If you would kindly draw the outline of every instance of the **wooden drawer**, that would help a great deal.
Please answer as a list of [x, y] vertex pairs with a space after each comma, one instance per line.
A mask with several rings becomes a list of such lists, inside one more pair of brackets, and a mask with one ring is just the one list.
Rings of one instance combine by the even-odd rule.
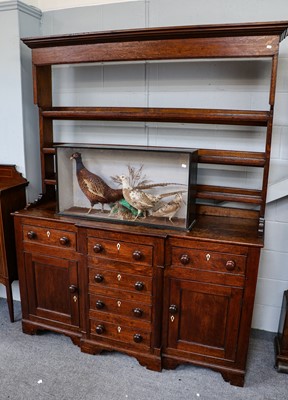
[[93, 237], [88, 237], [88, 255], [106, 259], [117, 260], [136, 264], [145, 265], [151, 266], [153, 262], [153, 246], [133, 243], [121, 241], [112, 240]]
[[172, 255], [171, 260], [172, 265], [201, 270], [230, 273], [234, 274], [245, 275], [246, 260], [246, 256], [237, 254], [223, 253], [207, 250], [202, 250], [190, 248], [179, 247], [173, 246], [171, 251]]
[[76, 250], [76, 233], [66, 230], [62, 230], [48, 227], [44, 227], [29, 225], [23, 225], [23, 238], [24, 246], [29, 243], [32, 244], [37, 244], [50, 246], [57, 247], [64, 249]]
[[90, 310], [94, 310], [98, 313], [110, 313], [134, 319], [138, 321], [151, 321], [151, 305], [143, 303], [124, 300], [122, 298], [115, 298], [107, 297], [103, 295], [94, 294], [90, 294], [89, 298]]
[[152, 276], [153, 272], [153, 266], [149, 265], [143, 265], [136, 263], [130, 264], [132, 263], [126, 263], [122, 261], [116, 260], [110, 260], [101, 258], [93, 257], [88, 257], [88, 263], [89, 267], [99, 269], [97, 268], [112, 270], [121, 271], [121, 273], [126, 273], [131, 274], [131, 272], [136, 275], [139, 275]]
[[108, 293], [107, 288], [117, 289], [123, 291], [120, 299], [125, 299], [126, 291], [132, 292], [135, 298], [139, 297], [139, 301], [150, 301], [150, 297], [152, 294], [152, 279], [149, 277], [137, 275], [128, 274], [117, 271], [94, 268], [89, 268], [89, 290], [97, 293], [106, 292]]
[[142, 348], [144, 347], [149, 348], [151, 339], [151, 333], [149, 332], [125, 326], [126, 325], [108, 323], [97, 319], [91, 319], [90, 322], [90, 333], [95, 337], [107, 338], [121, 342], [127, 343], [134, 347], [135, 346]]

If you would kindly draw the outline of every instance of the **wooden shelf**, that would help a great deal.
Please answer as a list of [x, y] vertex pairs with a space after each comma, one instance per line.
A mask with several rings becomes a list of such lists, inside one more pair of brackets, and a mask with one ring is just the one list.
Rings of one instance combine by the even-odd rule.
[[54, 155], [55, 153], [55, 148], [51, 147], [44, 147], [46, 148], [42, 148], [41, 150], [43, 154], [50, 154]]
[[59, 46], [63, 46], [84, 45], [96, 43], [100, 43], [153, 40], [161, 40], [175, 38], [193, 38], [236, 36], [264, 36], [273, 35], [280, 36], [281, 41], [287, 36], [287, 21], [272, 21], [270, 22], [247, 23], [229, 24], [222, 24], [195, 26], [181, 26], [154, 28], [146, 28], [108, 31], [104, 32], [80, 33], [74, 34], [58, 35], [26, 38], [22, 40], [28, 47], [32, 49]]
[[[261, 152], [232, 151], [228, 150], [220, 150], [198, 149], [198, 162], [200, 163], [215, 164], [234, 165], [256, 167], [264, 167], [266, 162], [266, 158], [265, 153]], [[42, 153], [55, 155], [55, 148], [51, 147], [42, 148]]]
[[216, 164], [234, 165], [256, 167], [264, 167], [266, 162], [266, 157], [265, 153], [261, 152], [254, 152], [222, 150], [218, 150], [200, 149], [198, 152], [199, 156], [198, 161], [199, 163]]
[[199, 199], [209, 199], [217, 201], [239, 202], [244, 203], [259, 205], [261, 205], [262, 201], [261, 190], [254, 190], [239, 188], [226, 187], [207, 185], [197, 185], [197, 193], [196, 197]]
[[51, 186], [55, 186], [56, 184], [56, 179], [44, 179], [45, 186], [46, 185]]
[[33, 65], [43, 67], [49, 65], [86, 62], [104, 62], [119, 61], [183, 59], [217, 57], [272, 57], [278, 53], [279, 43], [287, 34], [287, 27], [286, 22], [280, 22], [249, 24], [232, 24], [174, 27], [135, 29], [119, 31], [97, 32], [86, 34], [75, 34], [71, 35], [31, 38], [26, 38], [22, 41], [33, 50]]
[[270, 111], [231, 110], [217, 109], [161, 108], [119, 107], [54, 107], [52, 108], [43, 108], [40, 113], [44, 118], [64, 120], [103, 120], [134, 121], [166, 122], [181, 123], [227, 124], [232, 125], [267, 126], [268, 122], [271, 118]]

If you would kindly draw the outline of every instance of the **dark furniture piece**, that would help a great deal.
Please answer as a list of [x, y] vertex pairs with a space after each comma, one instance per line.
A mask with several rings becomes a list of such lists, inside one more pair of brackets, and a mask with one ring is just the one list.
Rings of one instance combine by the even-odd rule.
[[279, 324], [278, 334], [275, 338], [275, 366], [278, 372], [283, 372], [288, 373], [288, 290], [286, 290], [283, 295], [283, 299], [281, 311], [280, 315]]
[[25, 188], [28, 183], [16, 169], [14, 165], [0, 165], [0, 283], [6, 287], [6, 292], [10, 318], [11, 322], [14, 322], [13, 298], [12, 293], [12, 282], [18, 279], [15, 243], [13, 217], [9, 214], [26, 206], [26, 199]]
[[[32, 50], [35, 102], [39, 105], [42, 177], [44, 194], [42, 203], [15, 214], [15, 224], [24, 332], [32, 334], [44, 328], [68, 335], [85, 352], [93, 354], [106, 350], [119, 350], [137, 358], [141, 364], [158, 371], [162, 368], [175, 368], [178, 364], [189, 363], [208, 367], [220, 372], [227, 381], [240, 386], [244, 384], [245, 371], [260, 251], [263, 246], [264, 217], [271, 142], [279, 42], [286, 36], [288, 22], [157, 28], [48, 37], [28, 38], [23, 40]], [[263, 172], [260, 187], [252, 189], [203, 184], [197, 184], [197, 221], [190, 233], [186, 232], [75, 219], [55, 213], [55, 155], [53, 125], [55, 120], [98, 120], [137, 121], [258, 126], [265, 128], [263, 152], [226, 150], [199, 149], [199, 164], [215, 166], [257, 168]], [[55, 107], [52, 103], [51, 67], [56, 64], [158, 60], [183, 60], [209, 58], [229, 58], [235, 59], [260, 57], [271, 61], [269, 111], [183, 108], [82, 107]], [[223, 200], [238, 206], [223, 207]]]

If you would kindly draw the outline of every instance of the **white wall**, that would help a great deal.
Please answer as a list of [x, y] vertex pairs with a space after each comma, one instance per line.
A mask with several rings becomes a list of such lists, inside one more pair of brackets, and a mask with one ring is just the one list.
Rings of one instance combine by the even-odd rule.
[[[100, 100], [115, 105], [120, 101], [126, 104], [163, 106], [163, 102], [180, 104], [184, 96], [187, 105], [195, 104], [216, 107], [234, 104], [236, 108], [258, 108], [267, 107], [267, 88], [265, 81], [268, 75], [266, 64], [259, 61], [254, 70], [249, 62], [244, 62], [233, 70], [229, 62], [204, 64], [199, 68], [190, 68], [184, 63], [179, 63], [177, 67], [168, 64], [164, 67], [156, 64], [119, 67], [113, 66], [85, 70], [81, 67], [64, 70], [60, 68], [55, 71], [56, 80], [54, 101], [59, 104], [84, 102], [89, 105]], [[208, 0], [201, 2], [194, 0], [139, 0], [112, 4], [101, 4], [97, 6], [74, 8], [75, 1], [72, 8], [44, 12], [42, 23], [42, 34], [54, 34], [143, 27], [193, 24], [247, 22], [277, 20], [288, 20], [287, 0], [275, 0], [271, 8], [271, 0], [242, 0], [237, 2], [228, 0], [218, 0], [215, 8], [215, 0]], [[266, 217], [265, 248], [262, 252], [252, 327], [269, 331], [277, 331], [283, 291], [288, 288], [288, 197], [268, 203]], [[96, 136], [106, 142], [119, 141], [119, 132], [121, 141], [154, 144], [175, 144], [175, 137], [184, 146], [189, 144], [184, 127], [167, 125], [163, 127], [156, 124], [110, 124], [88, 123], [81, 126], [64, 122], [58, 131], [76, 140], [85, 128], [87, 142]], [[288, 163], [288, 38], [281, 43], [272, 151], [270, 184], [287, 179]], [[204, 138], [213, 147], [224, 147], [226, 142], [232, 142], [236, 149], [248, 146], [258, 150], [261, 140], [261, 131], [242, 131], [239, 140], [239, 130], [216, 127], [216, 134], [209, 126], [202, 133], [197, 125], [194, 129], [193, 144], [202, 148]], [[243, 178], [243, 184], [251, 185], [254, 178], [248, 175]], [[205, 73], [200, 85], [200, 71]], [[57, 1], [60, 8], [67, 2]], [[175, 74], [183, 78], [175, 82]], [[187, 85], [187, 77], [192, 86]], [[77, 1], [79, 6], [85, 3]]]
[[[0, 50], [1, 54], [0, 73], [0, 164], [15, 164], [17, 169], [29, 182], [29, 187], [27, 193], [27, 200], [32, 201], [38, 196], [41, 186], [39, 161], [35, 166], [34, 160], [39, 160], [38, 117], [38, 112], [32, 101], [32, 73], [30, 51], [20, 43], [20, 36], [35, 35], [40, 35], [40, 20], [41, 14], [40, 10], [30, 9], [26, 4], [15, 1], [0, 2]], [[19, 300], [19, 291], [18, 282], [13, 282], [13, 290], [15, 298]], [[6, 297], [6, 292], [4, 286], [0, 285], [0, 297]]]
[[0, 32], [1, 38], [0, 45], [0, 49], [2, 56], [0, 66], [0, 85], [1, 89], [0, 96], [0, 162], [3, 164], [15, 164], [17, 169], [29, 182], [29, 187], [27, 193], [27, 201], [33, 201], [38, 195], [41, 187], [40, 172], [40, 168], [36, 168], [30, 160], [39, 157], [39, 141], [37, 133], [38, 125], [38, 113], [37, 108], [33, 105], [32, 92], [32, 73], [31, 58], [29, 49], [21, 43], [20, 38], [23, 36], [40, 35], [40, 22], [41, 14], [40, 10], [32, 9], [23, 3], [15, 1], [10, 2], [0, 2]]
[[[28, 0], [24, 2], [29, 6], [38, 7], [36, 8], [43, 10], [41, 11], [56, 10], [77, 7], [106, 4], [116, 3], [127, 2], [127, 0]], [[0, 3], [7, 3], [7, 1], [5, 0], [0, 0]], [[129, 0], [132, 1], [140, 1], [138, 0]]]
[[[38, 7], [43, 11], [54, 10], [78, 7], [106, 4], [127, 2], [127, 0], [80, 0], [82, 1], [76, 0], [39, 0], [37, 6]], [[129, 0], [132, 1], [140, 1], [138, 0]]]
[[1, 94], [0, 99], [0, 127], [1, 137], [0, 141], [1, 147], [1, 163], [8, 163], [17, 164], [21, 172], [25, 172], [24, 150], [23, 152], [24, 142], [22, 123], [22, 107], [21, 84], [20, 52], [19, 37], [18, 13], [14, 10], [10, 10], [5, 12], [0, 12], [1, 40], [0, 44], [1, 48], [0, 79]]

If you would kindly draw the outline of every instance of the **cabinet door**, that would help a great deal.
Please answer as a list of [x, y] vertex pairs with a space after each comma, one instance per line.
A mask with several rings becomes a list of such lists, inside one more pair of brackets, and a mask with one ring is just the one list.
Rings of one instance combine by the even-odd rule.
[[50, 321], [56, 321], [61, 323], [75, 326], [79, 326], [79, 312], [78, 285], [77, 262], [38, 254], [25, 253], [25, 265], [27, 288], [29, 295], [28, 301], [29, 307], [29, 314], [38, 317], [46, 319]]
[[231, 360], [235, 360], [236, 354], [238, 333], [241, 311], [242, 295], [243, 289], [219, 285], [190, 281], [170, 279], [170, 290], [168, 310], [168, 328], [167, 347], [175, 349], [180, 352], [187, 352], [210, 357], [208, 356]]

